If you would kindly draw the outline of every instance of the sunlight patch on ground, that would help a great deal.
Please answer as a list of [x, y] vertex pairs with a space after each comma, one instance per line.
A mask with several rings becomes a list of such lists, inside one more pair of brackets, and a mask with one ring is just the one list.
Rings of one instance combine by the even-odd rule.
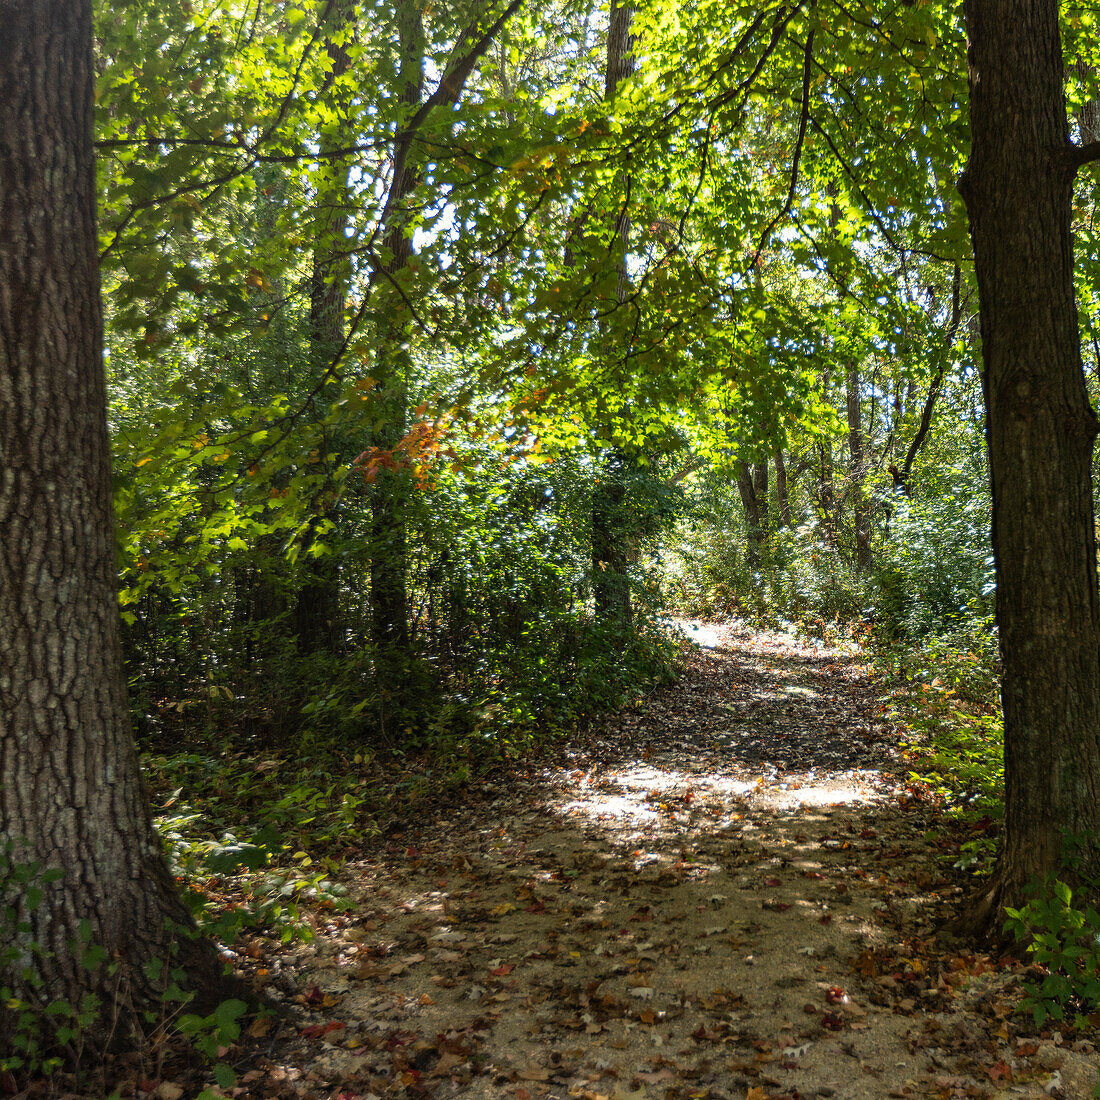
[[671, 618], [663, 620], [664, 625], [683, 634], [686, 638], [705, 649], [715, 649], [724, 645], [721, 635], [721, 628], [698, 620]]
[[683, 824], [689, 814], [700, 812], [715, 818], [716, 826], [725, 814], [742, 812], [751, 807], [773, 812], [836, 805], [858, 805], [873, 802], [879, 793], [880, 773], [868, 771], [776, 777], [772, 775], [748, 780], [713, 774], [706, 776], [640, 764], [610, 773], [579, 779], [576, 773], [558, 772], [550, 777], [571, 787], [577, 796], [561, 804], [563, 814], [633, 825], [651, 825], [663, 821], [673, 825]]
[[815, 698], [819, 697], [819, 693], [814, 689], [805, 685], [799, 684], [784, 684], [779, 686], [777, 690], [783, 694], [803, 697], [808, 698]]
[[846, 775], [842, 777], [820, 777], [792, 790], [786, 783], [771, 787], [765, 786], [759, 790], [756, 801], [765, 803], [769, 808], [786, 809], [802, 806], [857, 805], [873, 801], [877, 793], [874, 782], [877, 772], [861, 773], [867, 777], [866, 782]]

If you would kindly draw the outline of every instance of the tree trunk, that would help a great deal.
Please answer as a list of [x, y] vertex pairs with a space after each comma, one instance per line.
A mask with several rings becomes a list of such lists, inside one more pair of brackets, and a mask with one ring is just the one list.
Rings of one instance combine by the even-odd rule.
[[[478, 32], [477, 17], [459, 40], [474, 43], [467, 52], [455, 58], [428, 99], [422, 97], [426, 44], [420, 0], [398, 0], [396, 15], [398, 42], [397, 95], [405, 107], [404, 117], [396, 120], [391, 181], [380, 217], [383, 249], [373, 257], [369, 283], [378, 321], [378, 352], [375, 362], [375, 417], [381, 424], [369, 450], [392, 454], [405, 435], [409, 356], [406, 346], [412, 331], [403, 283], [413, 254], [409, 205], [422, 178], [413, 147], [420, 131], [434, 111], [455, 105], [473, 68], [524, 0], [512, 0], [483, 34]], [[400, 685], [394, 678], [405, 664], [409, 649], [405, 496], [412, 489], [407, 472], [399, 459], [379, 467], [371, 493], [371, 595], [373, 635], [379, 671], [391, 690]], [[440, 140], [438, 133], [432, 135], [431, 145]]]
[[754, 571], [759, 568], [763, 543], [766, 537], [768, 522], [768, 468], [766, 462], [756, 462], [752, 468], [747, 462], [740, 461], [738, 476], [738, 487], [745, 513], [747, 529], [746, 549], [749, 568]]
[[[183, 968], [191, 985], [214, 991], [221, 973], [212, 945], [193, 938], [193, 924], [173, 884], [145, 802], [127, 708], [121, 658], [98, 272], [92, 124], [93, 86], [91, 4], [86, 0], [0, 0], [0, 335], [0, 742], [0, 835], [15, 842], [12, 861], [62, 869], [64, 878], [45, 885], [40, 905], [29, 905], [25, 893], [12, 900], [30, 932], [9, 925], [0, 930], [0, 980], [30, 1000], [79, 1002], [87, 992], [101, 996], [98, 1030], [105, 1034], [119, 1014], [123, 1036], [158, 993], [148, 964]], [[118, 979], [81, 964], [83, 923], [86, 943], [102, 946], [119, 965], [133, 1003], [115, 990]], [[38, 988], [20, 979], [24, 964], [42, 980]], [[4, 949], [15, 946], [19, 961], [8, 962]]]
[[[633, 460], [623, 448], [616, 448], [603, 462], [603, 472], [594, 489], [592, 508], [592, 543], [594, 599], [597, 618], [623, 628], [628, 627], [633, 619], [629, 572], [633, 552], [630, 519], [625, 510], [626, 478]], [[613, 3], [610, 11], [605, 78], [605, 100], [612, 101], [620, 83], [635, 71], [634, 40], [631, 30], [634, 12], [634, 5]], [[630, 222], [629, 213], [624, 205], [615, 220], [613, 253], [617, 271], [616, 296], [620, 308], [626, 299], [628, 288], [627, 256], [629, 247]], [[630, 178], [626, 176], [617, 181], [616, 192], [630, 193]]]
[[625, 479], [629, 460], [617, 449], [604, 460], [602, 473], [593, 493], [592, 522], [592, 552], [594, 605], [597, 619], [614, 626], [627, 628], [632, 620], [632, 605], [629, 574], [631, 562], [629, 532], [626, 528], [629, 518], [625, 513], [624, 504], [626, 493]]
[[1069, 142], [1056, 0], [966, 0], [964, 7], [969, 44], [972, 151], [960, 188], [967, 204], [979, 291], [997, 586], [997, 608], [1003, 664], [1006, 794], [1004, 847], [991, 887], [974, 909], [974, 921], [999, 924], [1001, 906], [1021, 904], [1028, 880], [1060, 870], [1064, 843], [1071, 833], [1084, 842], [1085, 872], [1100, 872], [1100, 629], [1090, 463], [1098, 425], [1086, 393], [1080, 354], [1073, 274], [1071, 204], [1074, 163]]
[[[371, 273], [372, 293], [380, 293], [381, 334], [375, 368], [378, 429], [372, 442], [378, 451], [393, 451], [405, 434], [408, 357], [406, 347], [410, 322], [397, 286], [413, 255], [408, 206], [419, 182], [419, 171], [412, 153], [412, 140], [399, 121], [391, 183], [382, 216], [383, 256]], [[397, 464], [392, 468], [381, 467], [371, 491], [371, 608], [377, 665], [385, 680], [400, 676], [409, 648], [406, 543], [404, 496], [410, 491], [408, 474]], [[399, 0], [396, 11], [399, 49], [397, 91], [410, 119], [415, 117], [423, 97], [423, 72], [426, 43], [419, 0]]]
[[863, 482], [866, 471], [862, 422], [859, 370], [856, 361], [852, 360], [847, 363], [845, 385], [850, 461], [849, 473], [856, 548], [856, 566], [858, 571], [867, 572], [872, 565], [870, 513], [865, 496]]
[[[1083, 144], [1100, 141], [1100, 98], [1092, 98], [1082, 105], [1076, 116], [1080, 134], [1079, 141]], [[1082, 62], [1077, 62], [1075, 66], [1078, 75], [1087, 79], [1091, 74], [1091, 67]]]
[[773, 454], [776, 479], [776, 492], [781, 528], [789, 528], [793, 526], [792, 515], [789, 502], [788, 483], [788, 476], [784, 456], [781, 448], [777, 448]]
[[[332, 153], [348, 140], [344, 93], [339, 80], [350, 70], [350, 57], [345, 46], [330, 39], [326, 44], [331, 67], [326, 83], [339, 121], [319, 135], [320, 160], [318, 174], [316, 232], [312, 261], [309, 330], [311, 356], [315, 378], [332, 377], [333, 366], [342, 353], [345, 337], [345, 309], [350, 270], [346, 232], [349, 208], [349, 163], [346, 159], [333, 160]], [[339, 592], [339, 560], [327, 538], [319, 532], [323, 515], [320, 511], [310, 525], [307, 546], [320, 541], [328, 551], [308, 560], [305, 581], [297, 594], [294, 610], [294, 626], [300, 653], [324, 652], [337, 657], [343, 650], [343, 633], [340, 617]], [[346, 13], [340, 13], [333, 22], [339, 35], [346, 27]], [[318, 495], [318, 505], [332, 496], [330, 483]]]
[[822, 541], [828, 546], [832, 547], [836, 546], [837, 508], [836, 496], [834, 490], [831, 442], [822, 441], [818, 446], [818, 467], [817, 488], [818, 506], [822, 527]]

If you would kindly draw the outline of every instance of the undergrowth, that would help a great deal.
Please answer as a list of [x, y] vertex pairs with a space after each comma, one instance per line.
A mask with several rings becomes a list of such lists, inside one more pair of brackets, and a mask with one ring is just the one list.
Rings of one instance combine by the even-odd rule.
[[920, 646], [890, 645], [873, 649], [876, 663], [891, 683], [887, 714], [914, 734], [907, 748], [912, 780], [925, 784], [943, 800], [950, 817], [974, 830], [974, 838], [964, 843], [959, 863], [962, 868], [980, 873], [989, 870], [995, 850], [995, 823], [1002, 817], [1004, 784], [1003, 727], [998, 695], [996, 636], [985, 624], [975, 624], [970, 628], [926, 639]]

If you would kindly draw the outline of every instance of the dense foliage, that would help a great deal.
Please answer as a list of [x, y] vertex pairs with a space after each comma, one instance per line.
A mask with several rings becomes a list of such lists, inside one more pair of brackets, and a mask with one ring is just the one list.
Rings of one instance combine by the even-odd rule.
[[[928, 654], [973, 654], [983, 670], [994, 669], [993, 574], [976, 300], [963, 207], [953, 185], [968, 157], [963, 37], [956, 11], [934, 2], [854, 10], [830, 4], [784, 6], [587, 8], [559, 0], [534, 7], [300, 2], [259, 9], [192, 3], [158, 12], [139, 2], [100, 8], [97, 132], [126, 658], [137, 730], [147, 750], [237, 754], [318, 752], [336, 761], [408, 761], [456, 775], [582, 722], [674, 669], [674, 651], [657, 620], [671, 608], [704, 615], [746, 614], [818, 631], [856, 629], [908, 666], [928, 666]], [[1077, 205], [1085, 334], [1092, 333], [1092, 185], [1080, 183]], [[1079, 137], [1094, 135], [1094, 70], [1078, 62], [1066, 88]], [[1066, 50], [1084, 52], [1093, 13], [1065, 15]]]

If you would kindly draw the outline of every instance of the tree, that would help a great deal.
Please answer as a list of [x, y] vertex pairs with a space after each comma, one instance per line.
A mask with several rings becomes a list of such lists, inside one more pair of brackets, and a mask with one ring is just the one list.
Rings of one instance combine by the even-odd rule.
[[1053, 0], [966, 0], [972, 145], [969, 162], [959, 186], [967, 206], [979, 293], [993, 515], [992, 527], [1003, 674], [1006, 792], [1005, 844], [995, 875], [974, 916], [978, 922], [997, 921], [1002, 904], [1019, 904], [1029, 880], [1056, 872], [1063, 866], [1066, 839], [1084, 840], [1085, 871], [1100, 872], [1100, 624], [1090, 462], [1098, 425], [1084, 386], [1073, 276], [1072, 185], [1077, 167], [1100, 156], [1098, 145], [1072, 146], [1069, 140], [1057, 3]]
[[[318, 136], [319, 160], [317, 175], [316, 226], [311, 269], [308, 331], [314, 377], [331, 383], [324, 388], [334, 390], [333, 368], [343, 354], [345, 339], [345, 311], [350, 274], [348, 228], [350, 199], [348, 158], [339, 154], [340, 144], [349, 145], [347, 91], [342, 81], [351, 67], [350, 53], [343, 39], [349, 34], [349, 13], [340, 6], [334, 13], [333, 28], [325, 44], [331, 68], [322, 90], [331, 101], [336, 120], [323, 128]], [[321, 652], [338, 657], [344, 649], [340, 619], [338, 557], [320, 533], [328, 523], [322, 508], [336, 497], [331, 478], [326, 478], [317, 496], [317, 513], [309, 523], [310, 540], [320, 552], [308, 567], [308, 577], [297, 595], [294, 612], [298, 649], [303, 654]], [[325, 432], [325, 452], [330, 449]]]
[[747, 559], [749, 568], [752, 572], [759, 568], [762, 545], [767, 539], [769, 523], [768, 492], [768, 465], [761, 457], [751, 467], [747, 461], [741, 460], [738, 464], [738, 487], [745, 514], [747, 533]]
[[[193, 988], [217, 990], [219, 967], [212, 945], [194, 937], [192, 921], [174, 886], [144, 797], [128, 713], [121, 661], [98, 269], [92, 124], [93, 88], [91, 8], [89, 0], [0, 0], [0, 225], [0, 612], [0, 835], [17, 840], [13, 861], [64, 871], [62, 879], [45, 884], [40, 905], [19, 900], [21, 927], [0, 932], [0, 982], [22, 994], [80, 1003], [86, 993], [109, 994], [122, 1013], [157, 998], [156, 968], [181, 967]], [[86, 970], [79, 958], [86, 944], [98, 945], [122, 970], [112, 978], [104, 965]], [[120, 980], [130, 988], [130, 999], [116, 997]], [[20, 977], [25, 967], [37, 977], [29, 983]]]
[[845, 377], [845, 399], [849, 440], [850, 465], [849, 469], [856, 550], [856, 567], [861, 572], [868, 572], [872, 565], [871, 532], [871, 514], [864, 487], [867, 465], [865, 453], [865, 443], [861, 413], [861, 383], [858, 363], [853, 357], [846, 362]]
[[[629, 629], [633, 613], [630, 587], [631, 541], [630, 525], [626, 507], [626, 482], [637, 463], [623, 447], [616, 447], [600, 461], [599, 473], [593, 494], [592, 527], [593, 586], [595, 611], [598, 618], [620, 629]], [[609, 14], [607, 41], [604, 98], [609, 105], [613, 102], [621, 84], [635, 72], [635, 39], [632, 28], [635, 11], [632, 3], [618, 3], [613, 0]], [[609, 251], [615, 270], [614, 300], [620, 311], [627, 299], [629, 275], [626, 263], [630, 246], [630, 212], [628, 207], [631, 185], [630, 174], [623, 173], [616, 181], [616, 190], [626, 196], [613, 221], [613, 242]], [[618, 349], [608, 349], [608, 355], [619, 355]]]

